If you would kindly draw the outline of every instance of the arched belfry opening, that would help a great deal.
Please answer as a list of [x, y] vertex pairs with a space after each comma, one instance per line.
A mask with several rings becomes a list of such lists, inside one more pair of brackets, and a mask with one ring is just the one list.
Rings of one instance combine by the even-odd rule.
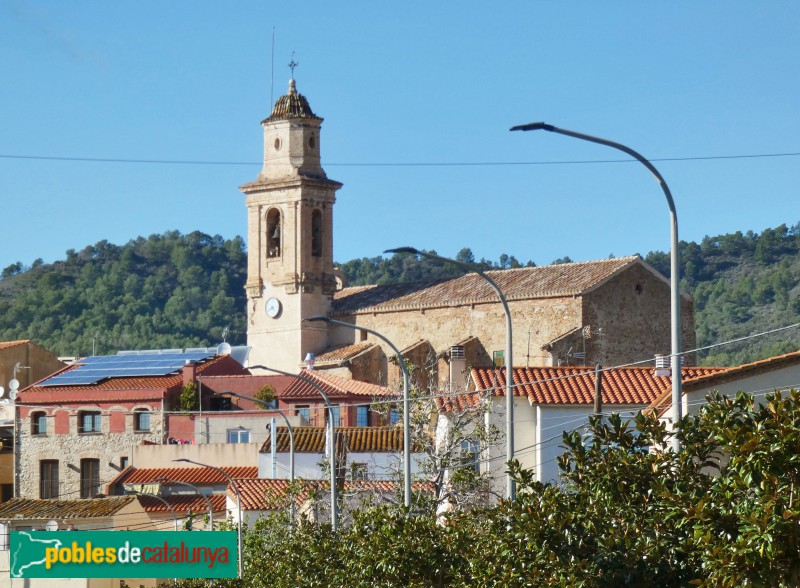
[[322, 213], [319, 209], [315, 209], [312, 211], [311, 222], [311, 254], [315, 257], [321, 257], [323, 249], [323, 224]]
[[267, 214], [266, 233], [266, 245], [267, 258], [278, 258], [281, 254], [281, 239], [282, 235], [281, 220], [281, 216], [280, 211], [276, 208], [271, 208]]

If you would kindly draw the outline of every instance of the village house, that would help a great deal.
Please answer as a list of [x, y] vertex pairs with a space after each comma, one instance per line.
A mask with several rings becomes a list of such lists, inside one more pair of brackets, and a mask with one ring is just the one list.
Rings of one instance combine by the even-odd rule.
[[[561, 445], [562, 431], [583, 430], [594, 412], [595, 390], [595, 367], [532, 367], [514, 369], [513, 377], [515, 389], [514, 429], [515, 456], [523, 467], [534, 469], [536, 481], [544, 482], [559, 482], [559, 472], [556, 459], [563, 451]], [[624, 367], [604, 369], [601, 376], [601, 412], [605, 415], [616, 413], [629, 417], [646, 408], [655, 400], [671, 390], [671, 377], [658, 375], [653, 367]], [[455, 394], [438, 400], [443, 418], [460, 411], [473, 410], [483, 412], [487, 426], [494, 426], [505, 432], [505, 368], [472, 368], [470, 375], [470, 393]], [[505, 474], [505, 448], [503, 443], [480, 448], [480, 471], [490, 473], [496, 491], [500, 494]], [[696, 380], [719, 372], [724, 368], [684, 367], [682, 371], [684, 385], [688, 387]]]
[[247, 371], [230, 356], [220, 356], [208, 351], [128, 354], [86, 358], [23, 390], [19, 393], [18, 422], [19, 458], [15, 465], [16, 496], [24, 498], [90, 498], [101, 494], [106, 483], [129, 465], [133, 447], [144, 444], [172, 444], [193, 442], [194, 421], [179, 410], [179, 398], [182, 387], [195, 382], [198, 375], [243, 374]]

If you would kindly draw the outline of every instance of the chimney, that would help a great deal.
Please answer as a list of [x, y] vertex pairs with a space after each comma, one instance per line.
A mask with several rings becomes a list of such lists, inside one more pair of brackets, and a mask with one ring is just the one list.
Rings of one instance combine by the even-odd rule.
[[191, 360], [187, 360], [184, 366], [182, 371], [183, 379], [183, 384], [184, 386], [196, 380], [197, 370], [197, 364]]
[[[667, 377], [671, 376], [671, 356], [667, 355], [657, 354], [655, 356], [655, 377]], [[680, 356], [680, 362], [682, 368], [685, 362], [684, 356]]]
[[465, 351], [463, 346], [458, 345], [450, 347], [450, 371], [449, 375], [450, 385], [450, 391], [454, 392], [457, 384], [463, 383], [465, 380], [464, 373], [466, 369]]

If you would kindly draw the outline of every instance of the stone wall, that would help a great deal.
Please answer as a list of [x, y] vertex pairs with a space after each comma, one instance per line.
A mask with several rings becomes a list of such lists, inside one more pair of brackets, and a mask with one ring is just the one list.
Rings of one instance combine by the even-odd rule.
[[[80, 465], [82, 459], [98, 459], [101, 492], [105, 492], [105, 485], [123, 469], [121, 458], [126, 457], [130, 459], [134, 447], [144, 442], [162, 443], [162, 414], [152, 412], [150, 416], [150, 431], [134, 431], [134, 415], [131, 408], [118, 406], [101, 410], [101, 433], [78, 433], [78, 414], [81, 410], [98, 411], [96, 404], [84, 407], [35, 409], [32, 414], [43, 411], [47, 414], [47, 425], [45, 434], [33, 435], [30, 415], [19, 420], [18, 439], [19, 457], [17, 467], [17, 496], [24, 498], [40, 498], [40, 460], [58, 460], [59, 495], [67, 499], [80, 498]], [[111, 411], [121, 411], [125, 417], [125, 432], [109, 433]], [[70, 432], [64, 434], [54, 433], [55, 413], [67, 414]]]

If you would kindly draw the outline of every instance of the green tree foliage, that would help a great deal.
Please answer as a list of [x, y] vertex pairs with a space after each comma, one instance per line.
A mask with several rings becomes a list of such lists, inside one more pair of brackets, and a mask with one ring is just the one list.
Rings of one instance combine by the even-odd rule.
[[179, 394], [177, 410], [183, 412], [196, 412], [200, 409], [198, 390], [198, 385], [192, 381], [184, 385], [181, 389]]
[[276, 400], [276, 391], [274, 387], [268, 384], [257, 391], [254, 397], [262, 402], [267, 404], [258, 404], [257, 407], [267, 411], [271, 407], [277, 407]]
[[[783, 225], [757, 234], [750, 231], [704, 238], [699, 244], [681, 242], [681, 289], [694, 297], [697, 342], [700, 347], [800, 322], [800, 223], [790, 227]], [[796, 350], [798, 346], [796, 334], [780, 333], [706, 351], [699, 357], [704, 365], [734, 365]], [[644, 259], [668, 278], [670, 271], [669, 253], [652, 251]]]
[[[217, 581], [216, 586], [335, 587], [513, 587], [546, 586], [595, 588], [640, 587], [794, 587], [800, 582], [800, 391], [769, 395], [761, 406], [745, 393], [731, 399], [713, 395], [700, 413], [684, 419], [677, 429], [683, 445], [679, 453], [651, 448], [668, 447], [670, 434], [654, 416], [637, 415], [632, 422], [616, 416], [593, 420], [588, 430], [564, 433], [565, 454], [559, 459], [564, 485], [543, 485], [533, 481], [533, 473], [512, 462], [511, 470], [519, 486], [517, 501], [440, 516], [417, 506], [410, 515], [401, 508], [384, 506], [361, 509], [351, 515], [351, 523], [333, 535], [327, 525], [302, 522], [292, 529], [283, 511], [260, 521], [245, 534], [245, 580]], [[203, 579], [178, 581], [180, 588], [205, 586]]]
[[209, 346], [219, 342], [224, 328], [229, 325], [233, 342], [243, 342], [245, 333], [245, 297], [243, 288], [246, 272], [246, 254], [243, 240], [239, 237], [229, 240], [195, 231], [185, 236], [175, 231], [133, 240], [121, 247], [102, 241], [79, 252], [68, 250], [66, 260], [49, 265], [36, 260], [26, 272], [19, 263], [7, 268], [0, 283], [0, 340], [31, 338], [60, 355], [82, 355], [111, 353], [121, 349], [136, 349]]

